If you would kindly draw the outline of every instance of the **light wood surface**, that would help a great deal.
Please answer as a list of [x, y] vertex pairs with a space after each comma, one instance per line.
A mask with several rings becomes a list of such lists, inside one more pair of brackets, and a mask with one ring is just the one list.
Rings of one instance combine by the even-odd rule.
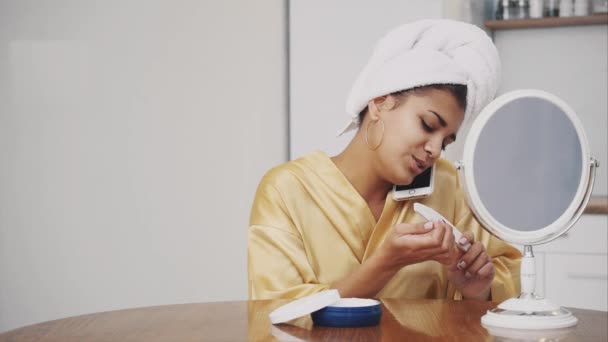
[[[383, 314], [380, 324], [372, 327], [354, 328], [336, 328], [314, 327], [308, 316], [290, 323], [272, 326], [268, 319], [268, 312], [289, 301], [244, 301], [173, 305], [132, 309], [91, 314], [41, 323], [17, 329], [0, 334], [0, 341], [148, 341], [304, 341], [325, 340], [364, 341], [485, 341], [502, 340], [490, 334], [480, 323], [480, 317], [496, 304], [488, 302], [472, 301], [416, 300], [383, 300]], [[575, 328], [556, 332], [562, 335], [561, 341], [606, 341], [608, 333], [608, 316], [606, 312], [572, 309], [580, 322]], [[556, 331], [543, 333], [543, 337], [549, 337]], [[520, 335], [517, 339], [527, 338]]]
[[584, 212], [586, 214], [608, 214], [608, 196], [594, 196], [592, 197], [591, 197], [587, 206]]
[[517, 29], [536, 28], [570, 26], [597, 25], [608, 25], [608, 14], [595, 14], [597, 15], [583, 16], [561, 17], [533, 18], [529, 19], [490, 20], [485, 22], [485, 26], [489, 29], [494, 30]]

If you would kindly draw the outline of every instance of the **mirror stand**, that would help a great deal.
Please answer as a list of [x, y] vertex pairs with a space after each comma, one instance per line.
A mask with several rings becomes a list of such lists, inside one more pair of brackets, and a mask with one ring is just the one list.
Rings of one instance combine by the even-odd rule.
[[571, 312], [539, 296], [535, 292], [536, 274], [535, 260], [531, 244], [524, 246], [524, 253], [521, 264], [521, 293], [519, 297], [509, 299], [499, 304], [497, 308], [488, 311], [482, 318], [482, 324], [495, 327], [514, 329], [551, 329], [564, 328], [576, 325], [578, 320]]
[[[571, 327], [577, 324], [578, 320], [569, 310], [562, 308], [546, 299], [539, 296], [535, 293], [536, 280], [535, 261], [532, 245], [525, 245], [520, 269], [521, 279], [521, 293], [519, 297], [506, 300], [493, 309], [488, 311], [481, 319], [483, 325], [494, 327], [512, 329], [555, 329]], [[563, 232], [571, 228], [582, 214], [588, 202], [594, 185], [596, 169], [600, 165], [596, 159], [591, 158], [590, 163], [589, 178], [584, 199], [572, 219], [566, 224], [567, 228]]]

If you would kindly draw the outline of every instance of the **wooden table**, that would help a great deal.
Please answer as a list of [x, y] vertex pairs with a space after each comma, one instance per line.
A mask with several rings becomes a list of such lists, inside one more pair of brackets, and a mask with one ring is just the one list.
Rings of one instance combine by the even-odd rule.
[[[502, 340], [491, 335], [480, 323], [480, 317], [496, 304], [476, 301], [414, 300], [383, 300], [383, 315], [379, 326], [359, 328], [336, 328], [312, 327], [309, 316], [294, 321], [294, 325], [271, 325], [268, 319], [268, 312], [288, 301], [242, 301], [158, 306], [97, 313], [41, 323], [17, 329], [0, 334], [0, 341], [163, 341], [309, 341], [314, 340], [381, 341], [485, 341]], [[608, 316], [606, 312], [572, 309], [573, 313], [579, 318], [579, 324], [572, 329], [556, 331], [564, 337], [559, 341], [606, 341], [608, 333]], [[551, 337], [544, 332], [544, 336], [519, 336], [518, 340], [528, 337], [538, 340], [542, 337]]]

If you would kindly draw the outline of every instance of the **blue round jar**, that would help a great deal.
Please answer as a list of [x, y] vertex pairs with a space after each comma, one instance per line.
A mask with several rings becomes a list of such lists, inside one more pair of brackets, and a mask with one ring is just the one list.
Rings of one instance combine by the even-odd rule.
[[341, 299], [339, 303], [323, 308], [311, 314], [314, 324], [319, 326], [338, 327], [360, 327], [377, 325], [380, 321], [382, 313], [380, 301], [368, 299], [366, 305], [357, 306], [351, 301], [357, 298], [347, 298]]

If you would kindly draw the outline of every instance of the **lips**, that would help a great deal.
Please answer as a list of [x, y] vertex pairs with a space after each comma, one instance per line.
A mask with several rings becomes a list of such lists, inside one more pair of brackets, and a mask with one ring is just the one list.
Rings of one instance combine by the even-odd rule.
[[417, 158], [412, 156], [412, 165], [416, 172], [419, 173], [423, 172], [428, 166], [426, 163]]

